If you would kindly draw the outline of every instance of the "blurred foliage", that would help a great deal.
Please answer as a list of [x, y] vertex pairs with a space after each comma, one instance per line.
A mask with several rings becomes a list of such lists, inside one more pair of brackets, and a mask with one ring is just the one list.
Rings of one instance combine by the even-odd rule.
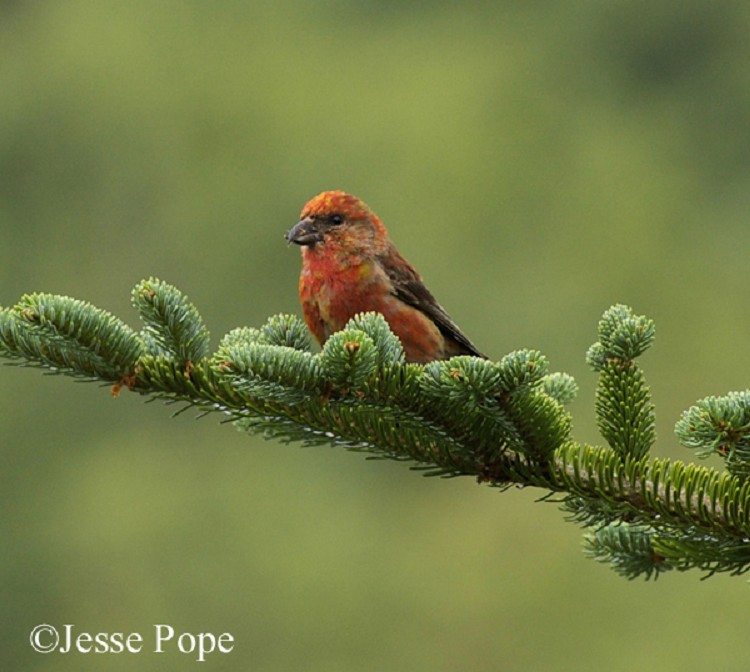
[[[156, 274], [186, 290], [216, 335], [297, 308], [298, 255], [282, 241], [304, 202], [322, 189], [343, 188], [363, 197], [388, 225], [397, 243], [461, 327], [494, 359], [515, 348], [538, 348], [582, 386], [572, 409], [576, 439], [596, 442], [593, 377], [582, 359], [603, 308], [624, 301], [659, 324], [658, 346], [644, 358], [657, 410], [657, 453], [685, 457], [671, 436], [673, 423], [698, 398], [747, 387], [750, 353], [743, 345], [750, 323], [746, 308], [750, 150], [749, 6], [742, 2], [545, 0], [464, 3], [272, 2], [128, 2], [4, 0], [0, 8], [0, 305], [32, 290], [71, 294], [126, 317], [128, 289], [140, 278]], [[7, 669], [102, 669], [101, 658], [37, 655], [28, 648], [28, 631], [40, 622], [143, 631], [161, 620], [184, 629], [234, 632], [236, 651], [212, 663], [219, 669], [598, 669], [738, 667], [746, 661], [743, 583], [719, 577], [698, 586], [691, 574], [641, 586], [628, 584], [581, 557], [576, 530], [561, 525], [555, 507], [529, 507], [530, 491], [501, 499], [469, 482], [434, 483], [393, 464], [366, 465], [355, 455], [258, 443], [208, 422], [168, 421], [161, 406], [142, 407], [129, 394], [114, 403], [105, 391], [4, 367], [0, 381], [4, 557], [2, 645]], [[154, 665], [182, 670], [182, 657], [108, 658], [107, 669]], [[705, 601], [722, 606], [723, 619], [695, 620]], [[675, 599], [682, 609], [665, 617]]]

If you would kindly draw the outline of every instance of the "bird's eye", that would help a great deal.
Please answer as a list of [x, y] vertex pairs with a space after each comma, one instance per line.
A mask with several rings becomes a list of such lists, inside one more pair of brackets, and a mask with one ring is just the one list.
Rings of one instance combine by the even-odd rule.
[[343, 216], [338, 214], [333, 214], [330, 218], [331, 223], [335, 225], [339, 225], [343, 223]]

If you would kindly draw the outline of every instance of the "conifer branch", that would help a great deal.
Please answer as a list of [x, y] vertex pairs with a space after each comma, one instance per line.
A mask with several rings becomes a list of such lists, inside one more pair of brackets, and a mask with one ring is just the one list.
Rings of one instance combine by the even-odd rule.
[[725, 459], [727, 472], [649, 456], [654, 440], [654, 406], [637, 358], [653, 343], [654, 322], [619, 304], [607, 310], [599, 324], [599, 339], [587, 352], [588, 363], [600, 374], [595, 407], [598, 425], [607, 446], [578, 445], [570, 436], [571, 419], [564, 407], [577, 393], [575, 381], [565, 373], [550, 373], [547, 359], [536, 350], [518, 350], [496, 362], [465, 356], [419, 365], [405, 363], [403, 348], [380, 314], [362, 314], [328, 339], [321, 353], [313, 354], [306, 326], [297, 317], [277, 315], [260, 328], [240, 327], [223, 336], [215, 353], [209, 351], [209, 334], [196, 308], [173, 286], [151, 277], [135, 287], [131, 299], [144, 324], [138, 333], [113, 316], [80, 300], [47, 294], [24, 295], [16, 306], [0, 311], [0, 355], [18, 364], [44, 367], [56, 373], [110, 382], [115, 395], [124, 387], [143, 395], [176, 401], [228, 416], [240, 429], [284, 441], [332, 445], [408, 462], [427, 473], [446, 476], [469, 475], [492, 486], [534, 486], [564, 495], [563, 506], [572, 519], [590, 530], [584, 538], [586, 552], [629, 578], [657, 576], [668, 569], [745, 572], [750, 565], [750, 391], [706, 398], [684, 413], [675, 427], [679, 439], [700, 457], [717, 453]]

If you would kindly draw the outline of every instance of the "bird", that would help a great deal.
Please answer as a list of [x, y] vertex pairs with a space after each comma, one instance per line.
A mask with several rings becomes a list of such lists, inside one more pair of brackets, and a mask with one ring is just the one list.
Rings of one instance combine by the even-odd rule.
[[301, 247], [302, 266], [299, 282], [299, 292], [304, 318], [310, 331], [322, 347], [330, 335], [344, 328], [347, 322], [357, 314], [369, 311], [380, 313], [403, 345], [406, 362], [425, 363], [464, 354], [487, 359], [460, 329], [433, 296], [414, 267], [399, 253], [380, 218], [358, 197], [340, 190], [323, 191], [306, 203], [301, 212], [299, 221], [286, 234], [286, 240]]

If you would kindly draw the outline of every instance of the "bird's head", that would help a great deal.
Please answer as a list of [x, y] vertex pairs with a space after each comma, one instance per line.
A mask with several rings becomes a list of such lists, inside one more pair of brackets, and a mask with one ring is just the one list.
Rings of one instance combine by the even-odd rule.
[[299, 221], [286, 235], [286, 241], [302, 246], [311, 247], [323, 245], [354, 251], [367, 248], [375, 251], [382, 244], [387, 243], [388, 237], [384, 226], [380, 220], [361, 199], [342, 191], [326, 191], [316, 196], [307, 203], [302, 210]]

